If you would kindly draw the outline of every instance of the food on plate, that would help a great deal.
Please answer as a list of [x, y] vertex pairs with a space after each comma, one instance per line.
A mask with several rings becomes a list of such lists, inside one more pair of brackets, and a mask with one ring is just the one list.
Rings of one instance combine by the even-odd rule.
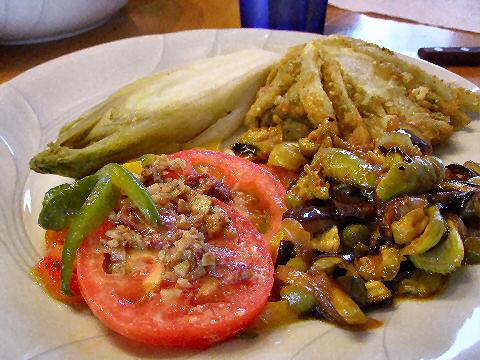
[[[250, 324], [264, 308], [273, 283], [273, 264], [269, 249], [269, 240], [279, 230], [285, 208], [284, 202], [285, 190], [279, 181], [266, 169], [249, 161], [214, 151], [188, 150], [167, 156], [147, 155], [138, 162], [124, 165], [108, 164], [95, 173], [71, 184], [58, 186], [46, 193], [40, 224], [47, 228], [47, 237], [56, 247], [56, 255], [49, 251], [36, 267], [36, 272], [54, 298], [71, 302], [85, 301], [96, 316], [109, 328], [131, 339], [152, 344], [171, 346], [203, 348], [234, 335]], [[83, 186], [86, 190], [80, 200], [69, 201]], [[46, 265], [55, 262], [56, 266], [50, 273], [43, 270]], [[135, 176], [127, 168], [135, 169], [139, 172]]]
[[359, 40], [341, 36], [327, 36], [306, 44], [291, 48], [283, 59], [276, 64], [268, 76], [266, 85], [260, 89], [255, 102], [247, 113], [245, 123], [250, 129], [280, 126], [284, 141], [297, 141], [303, 153], [310, 156], [321, 146], [325, 146], [332, 140], [335, 147], [345, 147], [341, 140], [345, 141], [351, 146], [370, 149], [388, 131], [403, 129], [411, 132], [429, 144], [447, 141], [455, 129], [463, 127], [470, 122], [468, 112], [480, 112], [480, 96], [465, 89], [446, 83], [403, 60], [388, 50]]
[[30, 165], [33, 170], [43, 173], [51, 173], [78, 178], [92, 173], [110, 162], [124, 162], [149, 152], [162, 153], [171, 153], [181, 149], [204, 145], [212, 141], [220, 141], [226, 138], [240, 126], [256, 92], [263, 83], [269, 68], [278, 57], [278, 54], [258, 49], [248, 49], [243, 51], [201, 60], [172, 71], [165, 71], [148, 76], [122, 88], [105, 100], [62, 128], [56, 141], [49, 144], [47, 150], [38, 154], [31, 160]]
[[432, 146], [447, 141], [454, 131], [468, 125], [470, 113], [480, 113], [480, 95], [443, 82], [386, 50], [359, 40], [338, 36], [328, 36], [290, 49], [272, 69], [246, 116], [245, 123], [247, 130], [230, 149], [239, 156], [296, 172], [298, 177], [288, 188], [286, 202], [289, 209], [284, 213], [281, 231], [275, 236], [271, 244], [276, 266], [276, 286], [272, 292], [272, 299], [288, 302], [299, 316], [316, 316], [343, 325], [363, 325], [369, 322], [363, 311], [372, 306], [389, 304], [398, 296], [430, 297], [445, 287], [449, 275], [463, 264], [478, 263], [478, 222], [480, 215], [480, 167], [473, 161], [445, 166], [441, 159], [432, 155]]
[[[34, 273], [53, 297], [74, 304], [86, 302], [96, 317], [112, 330], [137, 341], [166, 346], [204, 348], [244, 331], [256, 331], [306, 318], [323, 319], [347, 328], [369, 329], [379, 325], [367, 316], [369, 308], [392, 305], [396, 297], [428, 298], [444, 290], [451, 274], [464, 265], [480, 263], [480, 165], [474, 161], [447, 165], [433, 154], [433, 145], [448, 141], [453, 131], [469, 124], [469, 113], [480, 113], [480, 95], [446, 84], [386, 50], [362, 41], [334, 35], [292, 48], [265, 74], [274, 57], [268, 53], [246, 52], [240, 71], [226, 58], [200, 62], [176, 72], [153, 76], [128, 86], [61, 131], [58, 142], [32, 160], [32, 169], [81, 177], [72, 184], [59, 185], [46, 193], [38, 222], [46, 230], [46, 256], [35, 266]], [[193, 149], [174, 152], [181, 148], [203, 146], [230, 135], [244, 116], [247, 129], [230, 148], [237, 156], [216, 151]], [[135, 101], [134, 109], [146, 118], [123, 125], [123, 111]], [[203, 128], [180, 134], [165, 130], [158, 123], [178, 126], [178, 122]], [[113, 139], [128, 135], [132, 146], [110, 152]], [[141, 124], [160, 126], [146, 138]], [[171, 98], [187, 87], [190, 92], [179, 99]], [[222, 118], [227, 107], [237, 115]], [[69, 156], [54, 152], [59, 145]], [[142, 96], [152, 86], [157, 92]], [[123, 165], [108, 162], [130, 160]], [[165, 152], [170, 155], [142, 154]]]

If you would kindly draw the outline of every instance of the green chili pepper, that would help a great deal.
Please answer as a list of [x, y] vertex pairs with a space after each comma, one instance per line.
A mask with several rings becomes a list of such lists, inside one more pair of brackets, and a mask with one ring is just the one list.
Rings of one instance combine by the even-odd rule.
[[118, 199], [119, 193], [114, 187], [110, 176], [99, 180], [86, 200], [80, 209], [78, 214], [72, 220], [65, 242], [62, 255], [61, 280], [61, 290], [66, 295], [72, 295], [70, 285], [76, 251], [86, 236], [92, 231], [100, 226], [111, 211], [115, 205]]
[[162, 225], [162, 220], [155, 203], [151, 196], [140, 181], [131, 173], [123, 167], [115, 163], [107, 164], [97, 172], [101, 176], [111, 177], [113, 185], [124, 193], [130, 200], [135, 207], [140, 210], [145, 219], [154, 226], [158, 227]]
[[71, 220], [74, 215], [76, 215], [98, 180], [98, 176], [92, 175], [84, 178], [72, 184], [63, 184], [49, 190], [46, 194], [42, 203], [42, 209], [39, 215], [38, 222], [42, 228], [58, 231], [63, 230]]
[[414, 157], [411, 162], [400, 162], [393, 165], [377, 186], [376, 193], [379, 199], [383, 201], [387, 201], [393, 198], [403, 195], [411, 195], [423, 193], [436, 187], [443, 178], [445, 171], [445, 167], [442, 161], [438, 158], [431, 156], [425, 157]]
[[135, 207], [139, 209], [147, 222], [154, 226], [161, 226], [162, 220], [154, 201], [148, 192], [138, 179], [130, 172], [118, 164], [113, 163], [105, 166], [98, 171], [96, 175], [99, 179], [88, 197], [75, 216], [72, 219], [68, 233], [65, 242], [62, 255], [61, 286], [62, 292], [67, 295], [71, 295], [70, 284], [76, 252], [81, 243], [89, 233], [100, 226], [116, 204], [119, 194], [119, 190], [127, 196]]
[[320, 165], [322, 169], [322, 173], [326, 176], [345, 183], [367, 189], [373, 189], [376, 185], [379, 174], [378, 170], [372, 165], [363, 159], [352, 153], [346, 150], [334, 148], [320, 148], [316, 154], [312, 163], [313, 166]]

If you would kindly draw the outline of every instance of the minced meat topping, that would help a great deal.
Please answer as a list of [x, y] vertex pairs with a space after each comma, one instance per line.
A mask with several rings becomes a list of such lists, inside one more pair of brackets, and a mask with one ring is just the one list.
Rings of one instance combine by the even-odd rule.
[[[163, 281], [174, 283], [177, 288], [184, 289], [191, 287], [195, 280], [207, 275], [217, 278], [226, 276], [219, 266], [217, 256], [220, 251], [207, 241], [221, 234], [234, 237], [235, 231], [226, 212], [216, 204], [213, 195], [225, 200], [233, 198], [232, 192], [220, 181], [206, 174], [193, 173], [177, 179], [172, 179], [172, 173], [181, 174], [186, 168], [185, 162], [179, 159], [171, 160], [164, 155], [157, 157], [144, 169], [140, 178], [156, 203], [164, 220], [164, 225], [159, 229], [154, 229], [148, 225], [126, 197], [121, 199], [115, 213], [110, 216], [110, 220], [117, 224], [115, 228], [106, 232], [102, 243], [110, 257], [107, 271], [126, 274], [137, 265], [132, 265], [138, 258], [138, 250], [144, 251], [142, 256], [151, 256], [162, 266], [161, 279], [150, 282], [156, 286]], [[242, 268], [238, 275], [232, 281], [242, 281], [249, 277]], [[233, 275], [229, 274], [229, 283]]]

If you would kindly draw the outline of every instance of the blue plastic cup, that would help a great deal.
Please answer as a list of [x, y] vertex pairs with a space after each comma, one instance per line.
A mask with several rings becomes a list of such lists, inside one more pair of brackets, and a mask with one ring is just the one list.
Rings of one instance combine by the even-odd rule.
[[240, 0], [240, 10], [242, 27], [263, 28], [302, 31], [318, 33], [323, 33], [328, 0]]

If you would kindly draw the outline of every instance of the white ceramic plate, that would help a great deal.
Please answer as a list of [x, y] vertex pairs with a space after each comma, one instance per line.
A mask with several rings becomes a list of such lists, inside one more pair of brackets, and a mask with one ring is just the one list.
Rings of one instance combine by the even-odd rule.
[[[150, 73], [194, 60], [253, 46], [277, 50], [315, 38], [312, 34], [258, 30], [203, 30], [128, 39], [91, 48], [59, 58], [39, 66], [0, 86], [0, 305], [0, 359], [117, 359], [129, 358], [224, 359], [369, 359], [480, 359], [480, 267], [471, 267], [456, 273], [448, 290], [435, 300], [424, 302], [404, 301], [393, 309], [374, 312], [372, 316], [385, 322], [383, 327], [367, 332], [349, 332], [319, 321], [302, 322], [263, 334], [253, 339], [234, 339], [203, 352], [159, 349], [133, 343], [114, 334], [102, 326], [87, 309], [77, 310], [51, 299], [32, 280], [28, 272], [43, 252], [43, 234], [36, 221], [45, 190], [65, 180], [60, 177], [33, 173], [28, 168], [28, 160], [50, 141], [54, 140], [61, 125], [70, 120], [121, 86]], [[456, 134], [442, 155], [446, 161], [480, 160], [478, 140], [480, 133], [480, 122], [477, 118], [467, 129]], [[419, 60], [411, 59], [425, 70], [470, 89], [475, 89], [474, 85], [454, 74]]]

